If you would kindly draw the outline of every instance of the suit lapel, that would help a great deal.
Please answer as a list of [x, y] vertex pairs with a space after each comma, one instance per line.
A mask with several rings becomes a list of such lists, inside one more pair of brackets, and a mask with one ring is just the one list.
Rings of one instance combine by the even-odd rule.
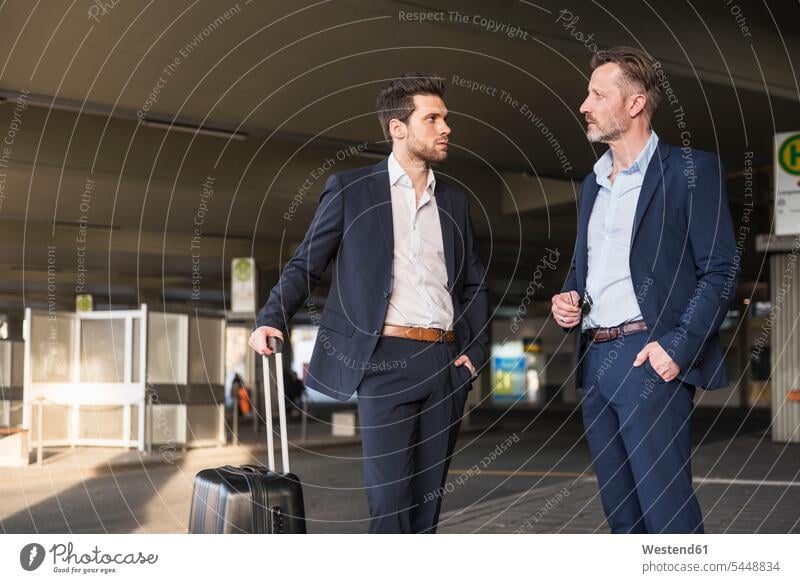
[[631, 238], [631, 244], [634, 241], [644, 215], [652, 199], [668, 168], [669, 146], [658, 139], [657, 149], [658, 155], [652, 156], [647, 168], [643, 181], [637, 204]]
[[445, 259], [448, 278], [447, 286], [448, 290], [452, 290], [455, 278], [454, 233], [454, 223], [455, 219], [449, 193], [443, 181], [437, 179], [435, 187], [435, 200], [438, 210], [442, 235], [443, 248]]
[[394, 246], [393, 231], [393, 219], [388, 169], [388, 159], [385, 159], [374, 166], [370, 176], [369, 185], [372, 203], [379, 220], [390, 262], [393, 257]]
[[582, 194], [579, 209], [580, 214], [578, 223], [579, 227], [578, 236], [579, 248], [576, 257], [576, 269], [582, 289], [585, 287], [588, 265], [588, 226], [592, 211], [600, 188], [596, 180], [596, 176], [593, 171], [587, 178], [585, 184]]

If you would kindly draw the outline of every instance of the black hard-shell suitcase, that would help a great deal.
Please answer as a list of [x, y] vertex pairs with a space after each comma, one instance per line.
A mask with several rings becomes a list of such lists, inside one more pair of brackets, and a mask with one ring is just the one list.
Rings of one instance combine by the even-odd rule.
[[299, 477], [289, 472], [288, 443], [284, 393], [281, 340], [270, 337], [270, 343], [275, 355], [283, 472], [277, 472], [275, 466], [269, 369], [267, 357], [262, 357], [264, 377], [265, 409], [267, 441], [268, 467], [255, 465], [231, 466], [202, 470], [195, 476], [188, 533], [306, 533], [303, 496]]

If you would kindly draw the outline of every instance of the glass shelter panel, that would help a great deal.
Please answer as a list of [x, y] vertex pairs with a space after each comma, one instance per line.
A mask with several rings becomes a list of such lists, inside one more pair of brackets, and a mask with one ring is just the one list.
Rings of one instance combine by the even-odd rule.
[[30, 326], [31, 334], [31, 377], [33, 382], [43, 382], [50, 383], [71, 382], [73, 378], [76, 319], [70, 315], [62, 314], [32, 314]]
[[125, 337], [125, 320], [118, 318], [106, 320], [96, 320], [86, 319], [81, 322], [80, 381], [92, 383], [97, 382], [120, 383], [124, 381]]
[[224, 338], [223, 333], [225, 321], [219, 318], [191, 317], [189, 328], [189, 384], [224, 384]]
[[148, 381], [157, 384], [186, 384], [187, 324], [188, 315], [161, 313], [149, 313], [148, 326]]

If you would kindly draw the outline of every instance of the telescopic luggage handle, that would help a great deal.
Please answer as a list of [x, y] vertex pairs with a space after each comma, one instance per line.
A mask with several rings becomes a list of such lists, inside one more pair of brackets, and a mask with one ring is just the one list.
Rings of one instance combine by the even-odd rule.
[[[268, 343], [275, 356], [278, 407], [281, 443], [282, 470], [285, 474], [290, 472], [288, 452], [288, 442], [283, 372], [282, 357], [283, 341], [278, 337], [268, 337]], [[276, 472], [274, 450], [271, 389], [268, 360], [267, 356], [262, 355], [262, 365], [264, 378], [265, 410], [267, 438], [268, 469]]]

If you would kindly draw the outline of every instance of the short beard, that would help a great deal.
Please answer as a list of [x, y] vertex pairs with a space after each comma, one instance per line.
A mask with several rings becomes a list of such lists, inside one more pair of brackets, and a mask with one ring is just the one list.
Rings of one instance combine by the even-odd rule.
[[628, 128], [620, 123], [615, 123], [611, 129], [598, 126], [595, 122], [595, 129], [587, 129], [586, 134], [588, 141], [596, 143], [608, 143], [620, 138]]
[[622, 135], [623, 131], [620, 127], [605, 133], [602, 129], [592, 130], [587, 130], [586, 135], [590, 142], [599, 143], [608, 143], [617, 139]]
[[417, 158], [427, 164], [434, 164], [446, 160], [448, 152], [445, 150], [439, 151], [434, 144], [434, 146], [430, 146], [417, 140], [413, 135], [409, 134], [407, 146], [407, 150], [410, 155]]

